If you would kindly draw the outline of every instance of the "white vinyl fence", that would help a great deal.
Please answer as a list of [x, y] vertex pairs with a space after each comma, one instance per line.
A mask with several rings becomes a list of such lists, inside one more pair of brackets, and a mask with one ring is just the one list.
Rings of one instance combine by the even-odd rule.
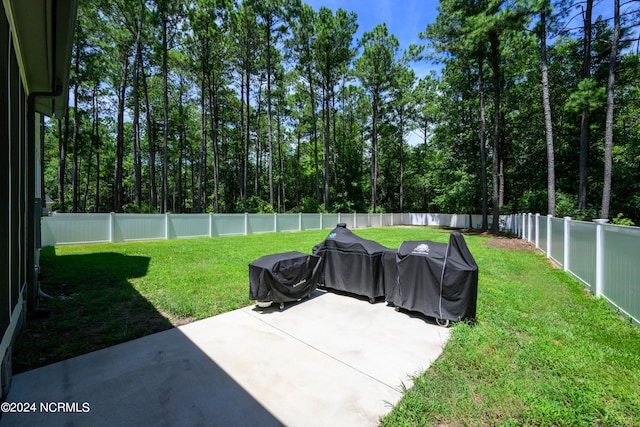
[[[55, 213], [42, 218], [41, 227], [42, 246], [150, 240], [256, 234], [257, 233], [331, 229], [338, 223], [346, 223], [349, 228], [358, 228], [409, 225], [447, 226], [459, 228], [480, 228], [481, 216], [429, 213], [400, 213], [374, 214], [361, 213], [313, 214], [309, 213], [291, 214], [130, 214], [102, 213], [89, 214]], [[506, 218], [500, 218], [503, 225], [507, 225]]]
[[532, 243], [542, 252], [587, 286], [594, 295], [603, 297], [640, 327], [640, 228], [607, 224], [607, 220], [596, 220], [592, 222], [574, 221], [570, 217], [558, 218], [529, 214], [510, 215], [507, 221], [509, 230]]

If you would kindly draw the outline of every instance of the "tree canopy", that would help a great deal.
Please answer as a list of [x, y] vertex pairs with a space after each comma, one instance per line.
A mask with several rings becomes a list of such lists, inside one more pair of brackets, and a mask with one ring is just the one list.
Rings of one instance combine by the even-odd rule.
[[[55, 200], [55, 210], [85, 212], [204, 212], [431, 211], [484, 214], [483, 229], [489, 214], [526, 211], [588, 219], [608, 214], [615, 220], [640, 221], [640, 64], [638, 32], [640, 14], [637, 0], [616, 4], [609, 17], [594, 14], [592, 0], [441, 0], [437, 18], [420, 33], [422, 45], [403, 50], [384, 22], [365, 30], [360, 41], [354, 38], [359, 25], [356, 13], [344, 9], [312, 8], [300, 1], [158, 0], [82, 0], [79, 5], [67, 115], [47, 121], [43, 162], [43, 189]], [[434, 71], [420, 76], [413, 67], [420, 61], [434, 65]]]

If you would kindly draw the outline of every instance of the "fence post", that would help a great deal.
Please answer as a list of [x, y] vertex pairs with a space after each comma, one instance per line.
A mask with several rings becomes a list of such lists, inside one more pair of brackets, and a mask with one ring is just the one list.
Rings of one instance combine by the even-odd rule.
[[210, 212], [209, 215], [209, 237], [213, 237], [213, 213]]
[[564, 216], [564, 243], [563, 247], [564, 257], [564, 264], [563, 268], [565, 272], [569, 272], [570, 266], [570, 241], [571, 243], [570, 234], [570, 222], [572, 218], [569, 216]]
[[528, 234], [527, 232], [528, 237], [528, 241], [533, 243], [534, 242], [533, 239], [533, 215], [532, 213], [528, 213]]
[[551, 258], [551, 250], [552, 244], [551, 246], [552, 234], [552, 215], [548, 213], [547, 218], [547, 232], [546, 239], [547, 245], [546, 250], [547, 254], [547, 258]]
[[109, 242], [114, 243], [115, 220], [115, 213], [111, 211], [109, 219]]
[[323, 214], [324, 213], [320, 212], [320, 228], [322, 231], [323, 227]]
[[165, 240], [168, 240], [169, 238], [169, 213], [165, 213], [164, 231], [164, 236]]
[[357, 217], [355, 211], [353, 214], [353, 225], [354, 223], [353, 227], [354, 229], [357, 228]]
[[338, 212], [338, 223], [339, 223], [343, 222], [341, 220], [341, 214], [342, 213]]
[[608, 219], [596, 219], [596, 277], [595, 296], [597, 297], [602, 295], [603, 282], [604, 278], [604, 252], [603, 248], [604, 244], [604, 226], [608, 221]]
[[277, 226], [277, 213], [274, 213], [274, 218], [273, 231], [276, 232], [278, 231]]
[[535, 225], [536, 223], [535, 230], [535, 247], [538, 249], [540, 249], [539, 242], [539, 229], [540, 219], [540, 215], [541, 214], [537, 213], [535, 215]]
[[248, 214], [246, 211], [244, 214], [244, 235], [247, 235], [248, 233]]
[[302, 215], [300, 211], [298, 214], [298, 222], [299, 230], [297, 231], [302, 231]]

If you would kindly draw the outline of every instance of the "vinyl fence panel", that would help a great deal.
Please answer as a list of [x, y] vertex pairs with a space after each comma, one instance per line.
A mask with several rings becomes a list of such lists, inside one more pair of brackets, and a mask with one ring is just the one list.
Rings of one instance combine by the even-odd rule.
[[565, 243], [564, 228], [564, 220], [557, 218], [551, 218], [551, 253], [548, 255], [560, 265], [564, 265], [565, 261], [564, 258], [564, 247]]
[[595, 286], [596, 280], [596, 225], [592, 223], [577, 221], [571, 221], [569, 227], [571, 240], [569, 246], [569, 254], [570, 258], [569, 271], [583, 282], [589, 287]]
[[107, 242], [111, 241], [111, 214], [54, 214], [56, 215], [42, 218], [41, 226], [42, 234], [42, 246], [92, 243]]
[[277, 214], [277, 231], [296, 231], [300, 230], [300, 215], [296, 214]]
[[547, 254], [547, 230], [548, 226], [547, 222], [547, 218], [545, 215], [544, 217], [540, 216], [538, 219], [539, 223], [538, 230], [538, 247], [543, 253]]
[[640, 229], [636, 228], [608, 225], [604, 227], [603, 258], [603, 286], [602, 293], [608, 300], [626, 314], [640, 314], [640, 266], [638, 250], [640, 249]]
[[167, 219], [164, 215], [150, 214], [120, 214], [114, 216], [114, 229], [112, 239], [115, 242], [143, 240], [155, 240], [168, 238], [166, 224]]
[[[533, 232], [537, 226], [537, 238], [540, 243], [546, 238], [551, 240], [546, 242], [550, 250], [547, 256], [555, 260], [576, 278], [582, 282], [598, 297], [603, 297], [638, 326], [640, 326], [640, 264], [638, 254], [640, 247], [640, 228], [607, 224], [608, 220], [598, 220], [594, 222], [574, 221], [568, 216], [563, 219], [549, 218], [551, 229], [544, 230], [547, 219], [536, 214], [540, 221], [533, 220], [532, 214], [518, 214], [511, 217], [511, 230], [522, 230], [521, 237], [533, 242], [536, 236]], [[545, 245], [541, 243], [539, 248], [542, 252]]]
[[322, 226], [323, 218], [320, 214], [316, 214], [302, 213], [301, 218], [302, 230], [315, 230], [325, 228]]
[[187, 215], [169, 215], [169, 233], [168, 238], [184, 238], [205, 237], [210, 236], [210, 227], [211, 216], [208, 214], [191, 214]]
[[245, 214], [214, 214], [212, 224], [212, 236], [218, 236], [241, 235], [246, 234], [246, 218]]

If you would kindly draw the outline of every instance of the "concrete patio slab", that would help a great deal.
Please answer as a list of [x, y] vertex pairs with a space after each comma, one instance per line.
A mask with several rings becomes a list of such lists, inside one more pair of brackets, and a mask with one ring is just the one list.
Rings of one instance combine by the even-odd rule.
[[[252, 306], [216, 316], [14, 376], [13, 383], [0, 419], [0, 426], [48, 426], [52, 425], [95, 426], [165, 425], [170, 426], [263, 426], [276, 425], [299, 426], [347, 426], [374, 425], [402, 396], [402, 385], [411, 386], [411, 376], [425, 370], [440, 354], [449, 336], [449, 330], [430, 323], [422, 317], [395, 311], [384, 303], [371, 304], [359, 299], [317, 290], [311, 299], [288, 305], [281, 311], [273, 308], [258, 310]], [[19, 414], [5, 410], [23, 410]]]

